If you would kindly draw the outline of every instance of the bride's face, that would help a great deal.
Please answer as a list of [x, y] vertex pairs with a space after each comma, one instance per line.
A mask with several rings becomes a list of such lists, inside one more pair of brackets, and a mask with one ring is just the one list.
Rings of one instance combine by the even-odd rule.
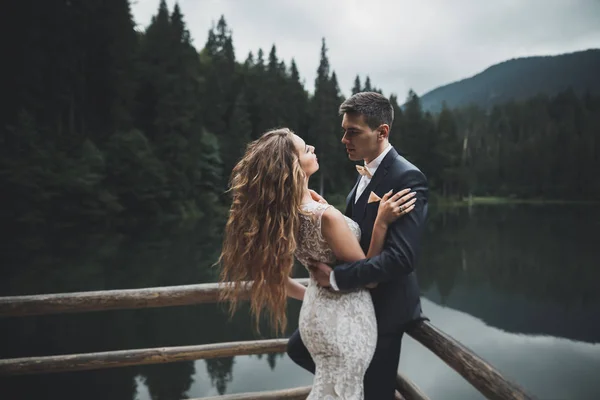
[[294, 134], [293, 136], [293, 140], [299, 156], [299, 162], [301, 167], [305, 173], [307, 177], [308, 177], [315, 173], [319, 168], [317, 157], [315, 154], [315, 150], [314, 146], [307, 145], [302, 138]]

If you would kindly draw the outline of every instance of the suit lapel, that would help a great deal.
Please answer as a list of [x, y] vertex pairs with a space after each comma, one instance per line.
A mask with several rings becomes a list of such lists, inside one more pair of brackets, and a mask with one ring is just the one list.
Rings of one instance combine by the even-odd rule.
[[353, 188], [350, 192], [346, 200], [346, 206], [345, 215], [351, 218], [354, 204], [354, 199], [358, 184], [360, 181], [361, 177], [360, 173]]
[[[371, 191], [375, 191], [384, 179], [387, 174], [390, 167], [398, 154], [394, 148], [392, 147], [386, 155], [369, 183], [362, 193], [360, 197], [354, 205], [352, 216], [354, 220], [360, 224], [364, 218], [366, 213], [365, 213], [368, 202], [368, 198]], [[353, 191], [354, 193], [356, 190], [356, 184]]]

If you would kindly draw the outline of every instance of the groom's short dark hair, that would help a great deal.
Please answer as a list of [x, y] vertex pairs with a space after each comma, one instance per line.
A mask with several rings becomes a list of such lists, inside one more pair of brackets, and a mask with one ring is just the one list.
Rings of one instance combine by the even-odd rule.
[[342, 103], [339, 108], [339, 114], [360, 114], [365, 116], [366, 122], [371, 129], [375, 129], [383, 124], [387, 124], [391, 129], [394, 118], [394, 110], [389, 100], [382, 95], [376, 92], [360, 92], [353, 95]]

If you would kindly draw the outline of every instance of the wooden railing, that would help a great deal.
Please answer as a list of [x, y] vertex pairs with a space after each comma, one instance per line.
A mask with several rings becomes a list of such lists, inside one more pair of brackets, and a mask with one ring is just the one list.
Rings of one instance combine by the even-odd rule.
[[[126, 350], [41, 357], [16, 358], [0, 360], [0, 375], [30, 374], [84, 370], [185, 361], [242, 355], [285, 352], [287, 339], [267, 340], [221, 343], [202, 345]], [[0, 297], [0, 317], [13, 316], [23, 316], [108, 310], [176, 306], [218, 302], [220, 288], [218, 283], [125, 290], [98, 291], [58, 294]], [[504, 377], [489, 364], [463, 345], [428, 322], [422, 320], [406, 333], [431, 351], [462, 376], [488, 399], [499, 399], [523, 400], [533, 398], [520, 387]], [[297, 388], [279, 391], [232, 395], [210, 398], [223, 400], [244, 399], [305, 399], [311, 388]], [[428, 398], [418, 387], [402, 374], [397, 375], [398, 398], [409, 400], [422, 400]], [[303, 284], [307, 285], [307, 279], [296, 279]]]

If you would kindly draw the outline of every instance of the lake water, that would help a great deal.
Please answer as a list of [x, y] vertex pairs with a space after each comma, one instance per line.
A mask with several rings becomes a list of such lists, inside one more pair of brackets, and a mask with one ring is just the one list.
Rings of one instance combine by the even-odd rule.
[[[599, 399], [600, 391], [600, 208], [593, 206], [481, 206], [432, 211], [418, 268], [425, 312], [432, 323], [460, 341], [540, 399]], [[74, 231], [53, 232], [47, 227], [20, 234], [5, 240], [1, 266], [0, 296], [28, 294], [173, 285], [215, 281], [215, 270], [210, 267], [218, 255], [220, 222], [188, 226], [148, 227], [138, 232], [98, 233]], [[0, 319], [0, 358], [35, 356], [152, 347], [200, 344], [271, 337], [265, 324], [262, 337], [254, 333], [245, 308], [230, 321], [221, 306], [211, 305]], [[277, 354], [81, 372], [0, 378], [0, 399], [174, 400], [212, 395], [295, 387], [311, 384], [312, 376], [293, 364], [284, 354]], [[454, 371], [409, 336], [404, 338], [400, 369], [433, 399], [464, 400], [484, 398]], [[289, 309], [290, 330], [296, 327], [300, 304], [291, 299]], [[297, 276], [307, 276], [300, 269]]]

